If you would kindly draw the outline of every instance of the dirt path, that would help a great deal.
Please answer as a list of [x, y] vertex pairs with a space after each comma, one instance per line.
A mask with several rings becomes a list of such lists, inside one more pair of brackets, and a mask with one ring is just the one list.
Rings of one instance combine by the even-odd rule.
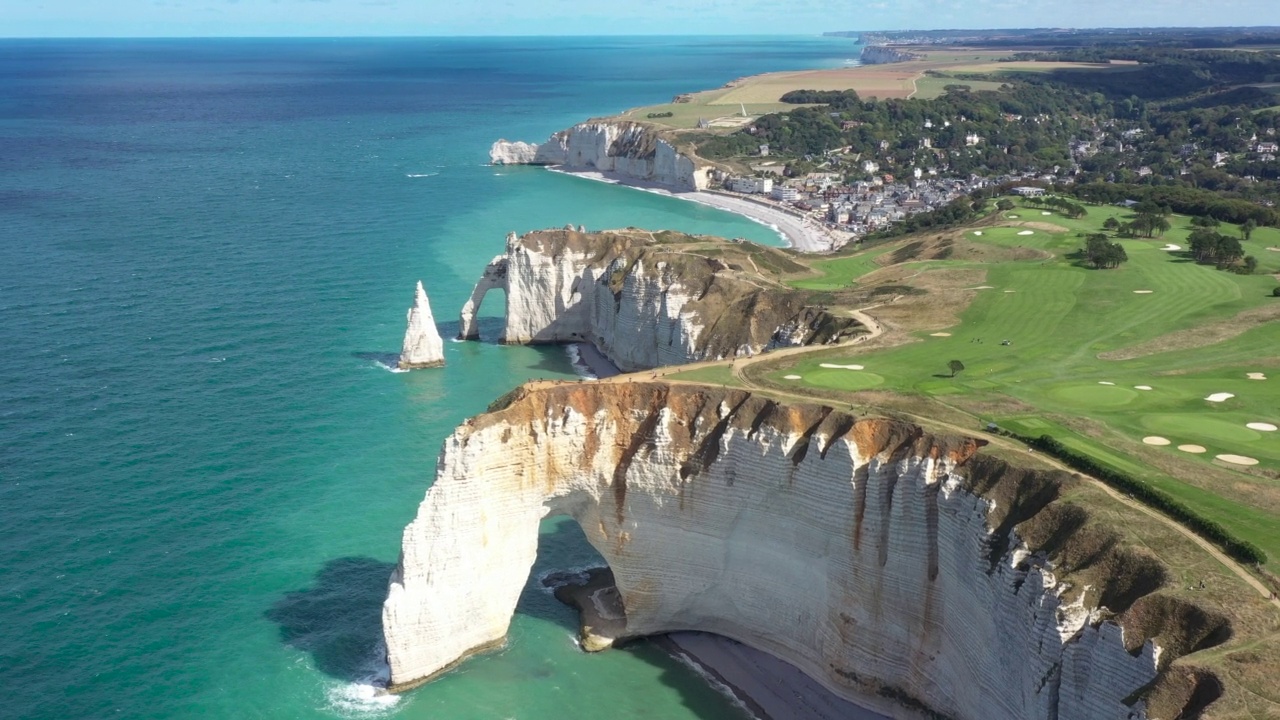
[[[794, 399], [806, 403], [825, 403], [829, 400], [796, 392], [761, 386], [745, 376], [742, 369], [759, 362], [837, 347], [846, 347], [870, 341], [884, 333], [882, 324], [866, 313], [877, 305], [849, 311], [850, 315], [862, 323], [869, 331], [845, 343], [819, 346], [800, 346], [775, 350], [752, 357], [711, 361], [659, 368], [652, 371], [619, 375], [595, 382], [624, 383], [662, 378], [668, 383], [697, 385], [702, 383], [666, 377], [697, 369], [728, 366], [733, 377], [746, 389]], [[1137, 501], [1091, 476], [1085, 475], [1044, 453], [1038, 453], [1037, 458], [1047, 464], [1081, 477], [1119, 502], [1167, 525], [1192, 541], [1280, 610], [1280, 599], [1272, 598], [1272, 591], [1246, 568], [1231, 558], [1210, 542], [1167, 516]], [[935, 426], [961, 436], [972, 436], [974, 430], [948, 422], [899, 411], [921, 425]], [[984, 438], [992, 444], [1016, 451], [1028, 450], [1020, 443], [998, 435]], [[549, 387], [560, 384], [565, 381], [542, 381], [527, 384], [531, 388]]]

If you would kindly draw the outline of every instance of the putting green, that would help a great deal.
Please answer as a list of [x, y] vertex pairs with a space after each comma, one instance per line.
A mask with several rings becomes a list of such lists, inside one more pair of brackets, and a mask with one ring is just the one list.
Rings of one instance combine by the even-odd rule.
[[885, 382], [884, 377], [870, 372], [820, 368], [806, 373], [804, 379], [808, 384], [844, 390], [860, 390], [880, 386]]
[[1073, 406], [1089, 408], [1104, 407], [1119, 407], [1127, 404], [1138, 397], [1138, 393], [1128, 388], [1100, 385], [1092, 383], [1089, 384], [1072, 384], [1059, 386], [1049, 390], [1050, 397]]
[[1215, 440], [1228, 443], [1253, 442], [1262, 439], [1261, 433], [1250, 429], [1239, 423], [1201, 414], [1183, 413], [1179, 414], [1154, 414], [1142, 416], [1141, 425], [1150, 430], [1176, 436], [1182, 441], [1201, 442], [1207, 440]]

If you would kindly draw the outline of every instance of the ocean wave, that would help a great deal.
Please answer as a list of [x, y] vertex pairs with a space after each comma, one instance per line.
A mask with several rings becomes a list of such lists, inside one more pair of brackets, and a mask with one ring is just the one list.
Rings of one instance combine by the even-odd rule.
[[431, 173], [407, 174], [406, 173], [406, 177], [411, 178], [424, 178], [437, 176], [441, 173], [437, 172]]
[[671, 641], [672, 650], [671, 655], [676, 661], [685, 666], [702, 679], [714, 690], [727, 698], [747, 716], [760, 720], [751, 710], [744, 700], [730, 686], [723, 682], [692, 657], [682, 648]]
[[390, 681], [390, 669], [385, 660], [386, 655], [385, 646], [380, 643], [361, 665], [362, 676], [352, 682], [331, 684], [325, 692], [329, 710], [341, 717], [362, 720], [387, 716], [400, 702], [401, 696], [384, 692]]
[[382, 361], [374, 361], [374, 365], [392, 373], [403, 373], [410, 372], [409, 370], [400, 368], [396, 366], [394, 366]]
[[599, 379], [597, 375], [593, 373], [588, 365], [584, 360], [582, 356], [581, 351], [577, 343], [573, 343], [565, 346], [566, 351], [572, 368], [575, 374], [585, 379]]

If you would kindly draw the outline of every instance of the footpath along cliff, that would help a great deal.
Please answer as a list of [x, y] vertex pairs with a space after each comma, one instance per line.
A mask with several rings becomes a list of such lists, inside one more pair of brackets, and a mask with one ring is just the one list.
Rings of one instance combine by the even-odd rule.
[[708, 187], [710, 168], [679, 150], [657, 130], [649, 126], [629, 121], [601, 120], [585, 122], [554, 134], [545, 142], [539, 145], [501, 140], [494, 143], [490, 151], [490, 161], [494, 164], [517, 164], [558, 166], [571, 171], [596, 171], [626, 180], [650, 183], [679, 191], [695, 191]]
[[438, 462], [436, 480], [404, 534], [402, 556], [391, 581], [382, 616], [394, 691], [424, 682], [469, 656], [501, 643], [537, 550], [539, 522], [548, 514], [572, 515], [611, 567], [625, 616], [624, 638], [692, 628], [721, 634], [783, 658], [839, 694], [897, 716], [1009, 720], [1180, 717], [1212, 700], [1221, 689], [1214, 677], [1168, 668], [1173, 659], [1229, 638], [1228, 622], [1161, 591], [1169, 574], [1153, 556], [1130, 548], [1081, 508], [1062, 499], [1075, 481], [1065, 474], [1020, 471], [979, 452], [981, 441], [930, 436], [904, 421], [858, 418], [815, 405], [785, 405], [741, 391], [652, 383], [591, 383], [516, 390], [448, 437]]
[[567, 229], [508, 236], [506, 252], [491, 260], [460, 315], [460, 338], [479, 339], [476, 314], [489, 290], [504, 290], [506, 309], [502, 342], [517, 344], [591, 342], [619, 368], [630, 371], [720, 358], [753, 355], [773, 347], [829, 343], [852, 338], [865, 331], [855, 319], [832, 314], [811, 300], [811, 295], [760, 277], [759, 265], [766, 262], [785, 270], [796, 267], [782, 251], [709, 238], [632, 230], [586, 233]]

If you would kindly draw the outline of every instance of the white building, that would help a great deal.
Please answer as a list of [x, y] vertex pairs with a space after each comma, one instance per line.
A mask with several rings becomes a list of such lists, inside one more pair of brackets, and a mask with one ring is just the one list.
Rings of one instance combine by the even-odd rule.
[[876, 173], [880, 167], [878, 163], [874, 161], [868, 160], [863, 162], [862, 167], [863, 171], [867, 173]]
[[1011, 188], [1013, 193], [1024, 197], [1039, 197], [1044, 195], [1045, 191], [1043, 188], [1027, 186]]
[[976, 134], [966, 134], [965, 139], [966, 146], [970, 147], [978, 145], [982, 142], [982, 138]]
[[772, 199], [783, 202], [795, 202], [799, 200], [801, 196], [800, 191], [794, 187], [780, 185], [773, 188], [771, 194]]
[[730, 180], [729, 187], [731, 191], [747, 194], [769, 194], [773, 188], [773, 180], [769, 178], [739, 177], [735, 177]]

